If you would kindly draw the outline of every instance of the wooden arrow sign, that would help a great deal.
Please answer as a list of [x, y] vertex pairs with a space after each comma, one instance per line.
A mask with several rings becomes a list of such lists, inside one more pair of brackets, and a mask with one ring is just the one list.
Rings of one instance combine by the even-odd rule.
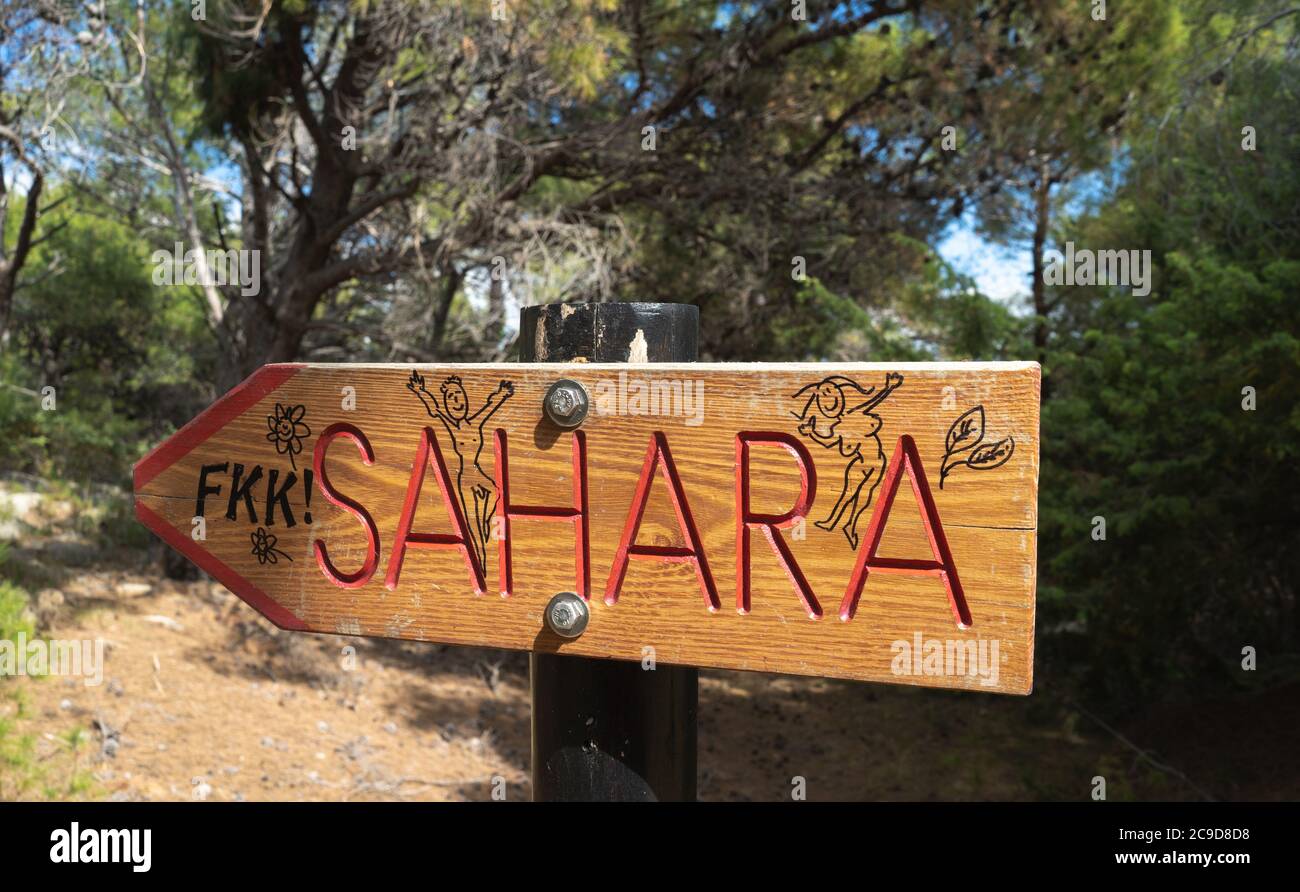
[[[134, 469], [137, 515], [150, 529], [282, 628], [578, 654], [599, 657], [1020, 693], [1032, 688], [1039, 446], [1039, 367], [1033, 363], [923, 363], [915, 364], [446, 365], [274, 365], [264, 367], [143, 459]], [[542, 415], [543, 395], [559, 377], [581, 383], [591, 407], [580, 427], [564, 431]], [[587, 598], [591, 620], [579, 638], [560, 639], [543, 622], [543, 607], [562, 590]]]

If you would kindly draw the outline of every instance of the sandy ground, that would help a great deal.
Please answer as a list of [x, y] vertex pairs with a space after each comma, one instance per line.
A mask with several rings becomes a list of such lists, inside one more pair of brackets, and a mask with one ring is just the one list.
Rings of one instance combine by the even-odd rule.
[[47, 743], [58, 748], [74, 726], [88, 729], [91, 741], [82, 761], [93, 772], [99, 795], [122, 799], [305, 800], [477, 798], [495, 776], [504, 777], [508, 796], [528, 798], [528, 699], [525, 673], [504, 667], [505, 653], [282, 633], [214, 582], [180, 583], [116, 574], [86, 573], [66, 593], [75, 610], [45, 633], [52, 638], [99, 637], [106, 640], [104, 683], [93, 687], [72, 679], [25, 680], [29, 713]]
[[[32, 592], [38, 632], [49, 639], [103, 639], [106, 648], [102, 684], [67, 678], [0, 678], [0, 798], [75, 798], [141, 800], [423, 800], [530, 799], [530, 711], [526, 655], [495, 650], [281, 632], [214, 581], [170, 581], [159, 573], [160, 542], [151, 548], [106, 546], [100, 533], [86, 538], [86, 520], [68, 505], [11, 531], [7, 570]], [[1050, 677], [1040, 669], [1034, 694], [1024, 698], [741, 672], [701, 671], [699, 718], [699, 797], [706, 800], [790, 800], [799, 789], [815, 800], [1067, 800], [1092, 798], [1095, 777], [1106, 777], [1107, 799], [1294, 799], [1300, 796], [1300, 686], [1228, 701], [1162, 706], [1109, 730], [1054, 694]], [[12, 749], [20, 737], [30, 737], [31, 747]]]
[[[210, 580], [177, 583], [147, 574], [84, 568], [62, 586], [63, 601], [41, 616], [48, 638], [104, 638], [107, 650], [102, 685], [64, 678], [18, 679], [26, 704], [20, 728], [35, 735], [50, 788], [77, 769], [90, 775], [90, 786], [77, 796], [137, 800], [457, 800], [490, 798], [495, 785], [509, 799], [530, 799], [528, 685], [524, 655], [492, 650], [281, 632]], [[700, 693], [700, 798], [708, 800], [789, 800], [802, 777], [808, 800], [1088, 798], [1095, 775], [1108, 777], [1108, 798], [1198, 798], [1179, 778], [1157, 771], [1112, 737], [1084, 732], [1077, 717], [1040, 696], [1023, 699], [738, 672], [703, 672]], [[66, 741], [80, 728], [85, 742], [74, 750]]]

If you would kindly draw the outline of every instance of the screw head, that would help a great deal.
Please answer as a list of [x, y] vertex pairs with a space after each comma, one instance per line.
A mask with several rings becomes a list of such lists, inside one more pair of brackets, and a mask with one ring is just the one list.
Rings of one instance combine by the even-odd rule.
[[588, 625], [590, 614], [587, 603], [574, 592], [561, 592], [552, 597], [545, 610], [545, 620], [548, 628], [558, 636], [571, 639], [580, 636]]
[[585, 420], [589, 409], [589, 400], [585, 388], [577, 382], [565, 378], [555, 382], [548, 388], [543, 403], [544, 414], [556, 426], [567, 429], [576, 428]]

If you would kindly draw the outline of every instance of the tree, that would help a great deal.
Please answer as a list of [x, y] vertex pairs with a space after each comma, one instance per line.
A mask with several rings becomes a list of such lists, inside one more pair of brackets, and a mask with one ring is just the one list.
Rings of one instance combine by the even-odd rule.
[[[443, 326], [462, 281], [518, 244], [580, 228], [574, 221], [529, 219], [515, 206], [559, 156], [558, 143], [536, 119], [557, 105], [591, 93], [589, 80], [604, 62], [591, 48], [615, 35], [591, 16], [597, 7], [581, 3], [566, 16], [549, 14], [554, 4], [512, 8], [500, 22], [491, 19], [492, 7], [457, 8], [425, 3], [336, 4], [209, 4], [206, 22], [155, 10], [146, 19], [153, 36], [148, 54], [123, 53], [98, 77], [112, 115], [100, 149], [123, 173], [132, 158], [161, 174], [171, 195], [171, 227], [195, 258], [205, 311], [223, 349], [222, 384], [228, 386], [263, 362], [296, 358], [318, 312], [343, 284], [371, 305], [391, 304], [403, 286], [398, 273], [422, 272], [437, 285], [436, 328]], [[258, 288], [218, 283], [207, 268], [215, 250], [246, 252], [261, 264]], [[237, 160], [237, 182], [223, 181], [211, 167], [223, 155]], [[188, 85], [198, 81], [199, 115], [187, 115]], [[140, 84], [133, 94], [109, 87], [128, 79]], [[237, 224], [227, 225], [223, 211], [236, 207]], [[337, 318], [320, 321], [333, 328], [346, 324]]]
[[[30, 265], [45, 274], [29, 278], [14, 300], [9, 345], [0, 372], [0, 423], [8, 439], [0, 454], [8, 468], [84, 480], [91, 479], [125, 483], [131, 466], [156, 438], [175, 430], [175, 420], [193, 416], [214, 396], [202, 382], [210, 378], [213, 356], [197, 306], [171, 300], [150, 282], [148, 245], [128, 226], [85, 209], [72, 211], [68, 202], [59, 212], [60, 222], [31, 253]], [[42, 411], [40, 389], [52, 387], [58, 411]]]
[[[1175, 124], [1161, 128], [1159, 116], [1129, 142], [1132, 171], [1120, 192], [1066, 230], [1080, 245], [1140, 245], [1152, 251], [1154, 288], [1145, 298], [1117, 288], [1058, 288], [1051, 356], [1057, 370], [1057, 393], [1045, 406], [1042, 526], [1044, 563], [1041, 609], [1047, 628], [1069, 630], [1047, 635], [1045, 653], [1068, 653], [1095, 690], [1126, 707], [1151, 690], [1206, 691], [1294, 678], [1300, 627], [1293, 556], [1300, 547], [1300, 504], [1291, 478], [1300, 454], [1300, 216], [1300, 74], [1294, 18], [1268, 34], [1256, 31], [1246, 48], [1222, 39], [1256, 18], [1247, 4], [1241, 14], [1199, 31], [1184, 57], [1202, 66], [1211, 47], [1228, 47], [1234, 62], [1216, 84], [1207, 78]], [[1275, 656], [1256, 673], [1239, 672], [1244, 645]], [[1246, 149], [1243, 121], [1257, 128], [1261, 145]], [[1105, 518], [1105, 540], [1096, 539], [1096, 517]]]
[[[0, 3], [0, 345], [5, 341], [20, 275], [33, 249], [50, 234], [38, 235], [39, 221], [54, 205], [41, 205], [48, 172], [53, 163], [57, 144], [67, 126], [62, 114], [67, 90], [91, 54], [94, 33], [102, 27], [102, 20], [93, 9], [79, 17], [87, 29], [76, 33], [69, 27], [75, 15], [71, 4], [54, 0], [34, 0], [30, 3]], [[17, 221], [10, 226], [10, 213], [17, 213]]]
[[1095, 18], [1086, 4], [1058, 3], [1037, 6], [1034, 16], [1015, 20], [1008, 50], [995, 64], [1002, 68], [1029, 67], [1031, 77], [1003, 81], [982, 103], [987, 112], [976, 138], [982, 140], [990, 165], [978, 197], [978, 219], [983, 232], [998, 241], [1026, 244], [1030, 252], [1031, 307], [1034, 317], [1033, 344], [1037, 359], [1046, 366], [1051, 313], [1056, 309], [1046, 287], [1045, 263], [1054, 223], [1063, 205], [1081, 198], [1070, 187], [1088, 173], [1110, 170], [1124, 126], [1171, 96], [1170, 78], [1187, 36], [1177, 6], [1156, 0], [1139, 4], [1111, 4], [1102, 19]]
[[[229, 386], [256, 366], [369, 339], [395, 358], [445, 356], [443, 340], [457, 300], [480, 295], [490, 319], [482, 349], [499, 353], [505, 303], [535, 292], [588, 300], [642, 295], [698, 302], [707, 309], [706, 350], [716, 356], [759, 355], [776, 346], [767, 335], [798, 313], [797, 257], [829, 288], [862, 306], [889, 307], [893, 288], [921, 275], [926, 252], [897, 250], [930, 236], [977, 186], [979, 154], [941, 150], [944, 126], [976, 128], [982, 92], [1023, 72], [982, 64], [1006, 50], [1018, 23], [1034, 20], [1033, 4], [961, 2], [931, 12], [912, 2], [688, 4], [594, 0], [531, 0], [464, 6], [420, 2], [208, 3], [206, 20], [150, 7], [138, 27], [148, 52], [121, 51], [98, 75], [110, 118], [99, 150], [122, 172], [158, 174], [171, 196], [170, 226], [203, 268], [210, 249], [250, 251], [261, 259], [261, 286], [250, 293], [199, 275], [202, 301], [225, 354], [221, 382]], [[201, 110], [194, 114], [184, 86], [197, 78]], [[115, 28], [132, 19], [122, 4]]]

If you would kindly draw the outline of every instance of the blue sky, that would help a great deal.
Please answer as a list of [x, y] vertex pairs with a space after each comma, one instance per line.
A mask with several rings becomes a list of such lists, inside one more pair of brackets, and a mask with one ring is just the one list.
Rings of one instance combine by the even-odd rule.
[[[982, 292], [995, 299], [1023, 310], [1025, 306], [1015, 299], [1029, 294], [1031, 255], [1027, 244], [1017, 247], [1007, 247], [988, 241], [976, 231], [973, 213], [968, 210], [965, 215], [946, 229], [936, 247], [940, 255], [958, 271], [972, 277]], [[1077, 176], [1070, 184], [1063, 203], [1056, 213], [1077, 219], [1110, 200], [1128, 175], [1130, 160], [1126, 152], [1120, 152], [1107, 168]], [[1048, 249], [1056, 246], [1049, 240]]]
[[968, 218], [964, 217], [949, 227], [936, 247], [940, 256], [960, 272], [972, 277], [981, 291], [990, 297], [1004, 303], [1015, 303], [1015, 299], [1029, 292], [1030, 257], [1027, 251], [999, 245], [988, 241], [979, 235]]

